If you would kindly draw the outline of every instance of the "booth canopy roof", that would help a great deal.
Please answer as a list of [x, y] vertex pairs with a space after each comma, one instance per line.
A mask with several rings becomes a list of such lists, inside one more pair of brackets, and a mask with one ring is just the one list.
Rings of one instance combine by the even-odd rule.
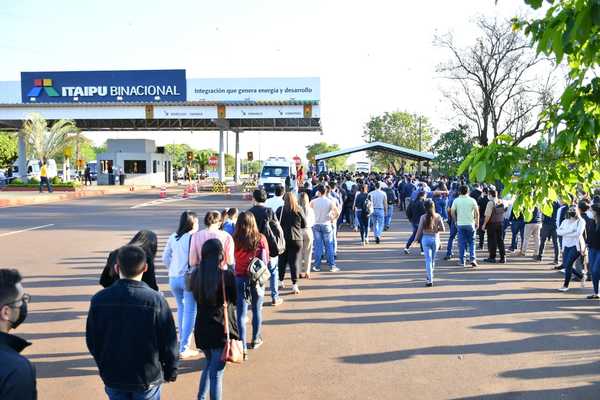
[[377, 151], [391, 153], [403, 158], [418, 161], [430, 161], [434, 159], [434, 154], [429, 152], [421, 152], [414, 150], [382, 142], [371, 142], [363, 145], [320, 154], [315, 156], [316, 161], [323, 160], [335, 157], [363, 151]]

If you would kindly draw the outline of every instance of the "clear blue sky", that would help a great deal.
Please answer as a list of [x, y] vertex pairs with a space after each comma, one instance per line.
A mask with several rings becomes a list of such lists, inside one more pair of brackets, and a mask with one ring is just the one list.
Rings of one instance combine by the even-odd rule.
[[[386, 111], [403, 110], [425, 114], [432, 119], [437, 129], [444, 131], [452, 125], [452, 114], [441, 96], [435, 66], [448, 56], [431, 45], [434, 34], [453, 31], [459, 41], [468, 44], [475, 36], [472, 20], [478, 15], [510, 17], [526, 10], [522, 0], [500, 0], [497, 6], [494, 0], [445, 0], [413, 1], [406, 0], [336, 1], [320, 0], [290, 1], [280, 0], [178, 1], [137, 0], [65, 1], [20, 0], [13, 2], [4, 1], [0, 13], [0, 80], [18, 80], [20, 71], [185, 68], [189, 78], [317, 76], [321, 78], [322, 122], [325, 135], [295, 133], [282, 142], [280, 134], [260, 134], [261, 155], [292, 155], [305, 145], [321, 140], [346, 146], [360, 144], [363, 127], [369, 117]], [[216, 133], [185, 133], [147, 134], [162, 143], [187, 142], [199, 147], [217, 146]], [[259, 135], [252, 133], [243, 135], [242, 151], [258, 151]], [[94, 140], [101, 141], [107, 133], [90, 135]]]

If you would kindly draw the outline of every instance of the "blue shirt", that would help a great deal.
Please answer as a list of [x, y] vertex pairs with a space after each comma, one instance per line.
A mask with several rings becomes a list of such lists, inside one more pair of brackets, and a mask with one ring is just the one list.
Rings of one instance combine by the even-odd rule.
[[234, 223], [230, 220], [226, 220], [223, 224], [223, 230], [231, 235], [233, 235], [235, 228], [235, 223]]

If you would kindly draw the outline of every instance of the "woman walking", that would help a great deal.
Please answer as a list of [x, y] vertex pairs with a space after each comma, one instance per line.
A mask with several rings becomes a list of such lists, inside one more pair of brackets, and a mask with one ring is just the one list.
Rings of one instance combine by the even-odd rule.
[[287, 192], [284, 196], [284, 205], [277, 210], [276, 215], [280, 222], [283, 231], [286, 244], [284, 253], [278, 257], [279, 284], [281, 288], [285, 288], [284, 281], [287, 266], [289, 265], [292, 283], [292, 290], [295, 295], [300, 293], [297, 283], [298, 276], [297, 275], [300, 258], [300, 253], [303, 246], [303, 231], [307, 226], [305, 216], [303, 210], [299, 207], [295, 193]]
[[563, 259], [563, 265], [565, 269], [565, 277], [563, 286], [557, 290], [566, 293], [569, 289], [569, 283], [573, 274], [581, 280], [582, 288], [585, 284], [585, 279], [583, 275], [572, 267], [577, 259], [583, 255], [586, 249], [585, 243], [583, 236], [586, 226], [585, 221], [580, 217], [578, 209], [574, 206], [570, 206], [568, 210], [568, 218], [563, 221], [557, 230], [557, 234], [562, 237]]
[[196, 346], [203, 351], [206, 358], [206, 364], [201, 375], [198, 397], [199, 400], [206, 400], [210, 391], [210, 400], [222, 400], [222, 386], [225, 363], [222, 359], [222, 354], [227, 338], [225, 331], [224, 318], [228, 318], [229, 334], [232, 339], [239, 339], [235, 305], [237, 301], [237, 296], [234, 276], [232, 272], [221, 268], [224, 262], [224, 253], [222, 243], [217, 239], [208, 239], [201, 248], [201, 260], [199, 268], [194, 269], [191, 278], [191, 290], [197, 303], [197, 315], [194, 332]]
[[[147, 271], [143, 273], [142, 279], [148, 286], [156, 291], [160, 291], [156, 281], [154, 261], [157, 252], [158, 242], [156, 234], [149, 230], [141, 230], [126, 244], [140, 246], [144, 251], [146, 255]], [[110, 253], [100, 279], [100, 284], [105, 288], [111, 285], [120, 278], [115, 268], [117, 261], [118, 248]]]
[[172, 234], [169, 238], [162, 257], [163, 263], [168, 267], [169, 280], [169, 284], [177, 304], [177, 320], [180, 337], [180, 346], [179, 350], [181, 359], [191, 358], [199, 355], [198, 351], [191, 349], [190, 344], [192, 332], [195, 323], [196, 313], [196, 304], [191, 291], [187, 290], [185, 283], [185, 276], [189, 269], [189, 254], [192, 235], [198, 230], [198, 219], [196, 213], [188, 210], [183, 212], [180, 217], [179, 226], [176, 232]]
[[369, 211], [367, 206], [368, 194], [368, 185], [364, 184], [360, 186], [360, 192], [356, 194], [354, 203], [353, 208], [358, 219], [359, 224], [359, 228], [361, 240], [361, 243], [364, 247], [368, 242], [368, 231], [370, 223], [370, 218]]
[[421, 242], [424, 251], [427, 277], [426, 286], [429, 287], [433, 286], [433, 277], [435, 265], [436, 255], [440, 245], [440, 237], [439, 232], [445, 232], [445, 227], [441, 215], [436, 212], [434, 202], [428, 199], [424, 201], [424, 205], [426, 213], [421, 216], [416, 236], [417, 240]]
[[202, 257], [201, 252], [202, 247], [205, 242], [211, 239], [218, 239], [221, 243], [224, 250], [224, 256], [221, 267], [227, 270], [227, 265], [234, 265], [234, 247], [233, 240], [230, 234], [220, 229], [221, 223], [221, 213], [218, 211], [210, 211], [205, 214], [204, 223], [206, 228], [193, 234], [190, 246], [190, 250], [189, 263], [192, 268], [198, 266], [201, 262]]
[[589, 226], [587, 241], [589, 253], [589, 267], [592, 275], [593, 289], [594, 293], [586, 298], [591, 299], [599, 299], [600, 265], [600, 203], [595, 203], [590, 207], [592, 208], [593, 216]]
[[269, 256], [268, 244], [265, 236], [259, 232], [254, 215], [250, 212], [242, 212], [238, 217], [233, 237], [235, 246], [235, 276], [237, 291], [237, 319], [240, 336], [244, 346], [244, 359], [247, 359], [246, 327], [245, 323], [248, 309], [248, 304], [245, 293], [250, 293], [251, 304], [252, 308], [252, 326], [253, 330], [252, 341], [252, 349], [257, 349], [261, 346], [263, 342], [261, 334], [262, 320], [262, 308], [264, 300], [265, 288], [259, 284], [251, 285], [249, 278], [249, 268], [254, 258], [259, 258], [267, 266], [270, 259]]
[[299, 205], [304, 213], [306, 220], [306, 228], [303, 229], [302, 234], [302, 246], [299, 278], [303, 278], [310, 279], [310, 269], [312, 260], [313, 244], [314, 237], [312, 229], [315, 223], [315, 214], [313, 209], [310, 205], [310, 200], [308, 194], [303, 192], [299, 194]]

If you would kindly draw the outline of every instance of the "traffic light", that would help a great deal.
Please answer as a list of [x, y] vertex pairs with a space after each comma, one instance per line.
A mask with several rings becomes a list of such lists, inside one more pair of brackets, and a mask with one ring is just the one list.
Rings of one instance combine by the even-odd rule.
[[187, 159], [188, 161], [192, 161], [194, 158], [194, 153], [192, 151], [188, 151], [187, 154]]

